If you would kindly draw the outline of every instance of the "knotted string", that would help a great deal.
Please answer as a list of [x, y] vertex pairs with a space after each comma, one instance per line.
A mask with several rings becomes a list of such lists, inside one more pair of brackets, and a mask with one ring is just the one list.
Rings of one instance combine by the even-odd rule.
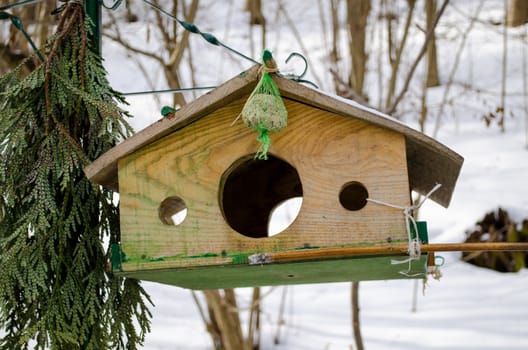
[[[400, 273], [408, 277], [415, 277], [421, 275], [421, 273], [417, 274], [410, 274], [412, 261], [419, 260], [421, 253], [421, 243], [419, 237], [417, 224], [412, 214], [414, 209], [415, 210], [419, 209], [426, 200], [441, 187], [441, 184], [436, 184], [424, 197], [419, 203], [409, 206], [401, 206], [381, 201], [375, 199], [367, 198], [367, 201], [380, 205], [382, 205], [402, 210], [405, 220], [405, 224], [408, 236], [409, 245], [408, 246], [408, 258], [403, 260], [392, 260], [391, 264], [398, 264], [409, 263], [408, 271], [400, 271]], [[415, 233], [415, 238], [412, 237], [411, 226], [411, 223]]]

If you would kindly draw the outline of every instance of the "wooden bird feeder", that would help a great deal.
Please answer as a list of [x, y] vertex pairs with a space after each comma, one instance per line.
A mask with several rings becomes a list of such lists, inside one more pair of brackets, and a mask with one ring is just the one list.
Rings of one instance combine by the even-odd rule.
[[[112, 264], [115, 272], [129, 277], [197, 289], [400, 278], [408, 278], [400, 273], [407, 265], [392, 265], [390, 260], [407, 257], [401, 249], [409, 240], [406, 221], [401, 210], [367, 201], [367, 197], [402, 207], [410, 206], [411, 190], [425, 194], [438, 183], [443, 185], [429, 197], [444, 207], [448, 206], [463, 161], [462, 157], [438, 142], [376, 111], [353, 102], [330, 96], [292, 81], [273, 75], [288, 112], [288, 127], [272, 135], [267, 161], [253, 159], [258, 146], [255, 132], [241, 122], [233, 123], [259, 79], [258, 67], [254, 66], [214, 90], [146, 128], [109, 151], [86, 168], [85, 173], [93, 181], [120, 193], [121, 243], [113, 247]], [[269, 236], [270, 212], [292, 197], [303, 201], [298, 215], [291, 225], [277, 235]], [[412, 263], [412, 277], [426, 271], [426, 254]], [[250, 256], [275, 257], [277, 262], [261, 261], [250, 265]], [[427, 244], [427, 232], [424, 223], [417, 225], [421, 242]], [[352, 249], [357, 252], [353, 257], [336, 254], [341, 249]], [[379, 246], [384, 248], [383, 254], [371, 255], [369, 251]]]

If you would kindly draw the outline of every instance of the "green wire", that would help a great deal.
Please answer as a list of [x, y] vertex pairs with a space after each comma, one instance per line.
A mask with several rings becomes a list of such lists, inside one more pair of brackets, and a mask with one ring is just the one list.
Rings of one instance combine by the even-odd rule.
[[3, 6], [0, 7], [0, 11], [8, 10], [14, 8], [22, 6], [28, 5], [45, 1], [46, 0], [25, 0], [17, 3], [7, 5]]
[[165, 93], [178, 92], [190, 91], [197, 90], [209, 90], [214, 89], [218, 86], [205, 86], [201, 87], [196, 87], [180, 88], [172, 89], [156, 90], [140, 91], [132, 92], [120, 93], [124, 96], [140, 95], [147, 94]]
[[45, 61], [34, 43], [28, 34], [24, 29], [22, 22], [18, 17], [2, 11], [1, 13], [0, 11], [0, 20], [6, 19], [10, 19], [10, 20], [15, 27], [22, 33], [32, 48], [42, 63], [43, 62]]
[[211, 44], [216, 46], [220, 46], [243, 58], [252, 62], [256, 64], [260, 64], [259, 62], [224, 44], [213, 35], [209, 33], [205, 33], [200, 31], [198, 27], [195, 24], [183, 21], [174, 16], [162, 8], [154, 4], [147, 0], [142, 0], [147, 4], [160, 12], [176, 21], [185, 29], [193, 33], [201, 35], [205, 40]]

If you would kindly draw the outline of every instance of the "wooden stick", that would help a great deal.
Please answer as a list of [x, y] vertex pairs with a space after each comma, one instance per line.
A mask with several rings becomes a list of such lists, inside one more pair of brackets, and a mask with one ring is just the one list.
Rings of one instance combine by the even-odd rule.
[[[250, 264], [258, 264], [276, 262], [285, 262], [309, 260], [319, 260], [333, 258], [341, 258], [376, 255], [388, 255], [405, 254], [408, 250], [408, 244], [394, 244], [390, 245], [353, 247], [312, 249], [256, 254], [250, 257]], [[421, 252], [462, 251], [462, 252], [477, 251], [528, 251], [528, 243], [490, 242], [479, 242], [477, 243], [447, 243], [425, 244], [421, 245]]]

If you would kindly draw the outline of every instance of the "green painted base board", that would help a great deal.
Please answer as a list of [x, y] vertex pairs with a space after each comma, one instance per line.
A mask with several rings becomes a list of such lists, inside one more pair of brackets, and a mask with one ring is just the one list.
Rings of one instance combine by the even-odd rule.
[[425, 277], [427, 256], [423, 255], [420, 259], [412, 262], [412, 267], [408, 277], [400, 273], [402, 271], [407, 272], [409, 263], [391, 264], [392, 260], [405, 260], [407, 255], [391, 256], [359, 257], [318, 261], [310, 261], [290, 263], [257, 265], [232, 265], [174, 269], [151, 270], [117, 273], [120, 275], [132, 278], [198, 290], [264, 286], [339, 282], [354, 281], [420, 278]]

